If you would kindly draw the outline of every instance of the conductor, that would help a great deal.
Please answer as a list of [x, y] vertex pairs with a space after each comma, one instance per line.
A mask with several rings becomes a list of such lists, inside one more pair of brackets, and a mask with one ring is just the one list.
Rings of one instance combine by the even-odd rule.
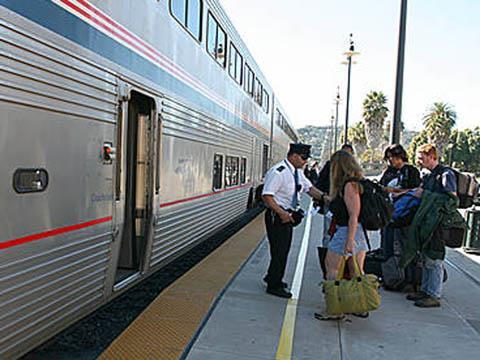
[[302, 170], [310, 156], [310, 145], [295, 143], [290, 145], [287, 158], [273, 166], [266, 174], [262, 196], [267, 208], [265, 215], [265, 221], [270, 249], [271, 259], [267, 274], [263, 279], [267, 284], [267, 293], [284, 298], [289, 298], [293, 295], [287, 290], [288, 284], [282, 281], [285, 271], [288, 255], [291, 245], [295, 212], [298, 207], [298, 192], [304, 192], [315, 198], [320, 200], [323, 195], [304, 175]]

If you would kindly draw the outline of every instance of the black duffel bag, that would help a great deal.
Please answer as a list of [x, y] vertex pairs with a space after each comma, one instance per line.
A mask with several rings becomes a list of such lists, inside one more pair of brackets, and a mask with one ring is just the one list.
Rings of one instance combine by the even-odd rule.
[[446, 228], [438, 227], [434, 234], [435, 237], [442, 240], [447, 247], [454, 248], [458, 248], [462, 247], [466, 230], [465, 228]]

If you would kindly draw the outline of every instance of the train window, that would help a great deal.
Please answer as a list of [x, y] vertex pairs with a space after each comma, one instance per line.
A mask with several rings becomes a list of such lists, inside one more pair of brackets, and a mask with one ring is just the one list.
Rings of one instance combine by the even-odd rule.
[[263, 94], [263, 108], [264, 110], [268, 115], [269, 111], [269, 95], [264, 89]]
[[187, 7], [186, 0], [171, 0], [170, 3], [171, 8], [171, 12], [178, 21], [183, 25], [185, 25], [186, 21], [186, 9]]
[[224, 68], [226, 64], [226, 34], [224, 30], [220, 26], [216, 20], [210, 12], [208, 15], [207, 38], [207, 50], [218, 63]]
[[245, 63], [245, 71], [244, 90], [251, 96], [253, 96], [254, 92], [254, 74], [253, 72], [247, 63]]
[[229, 73], [231, 77], [235, 79], [235, 80], [238, 84], [242, 85], [242, 80], [243, 58], [233, 44], [234, 43], [230, 43], [229, 60]]
[[215, 57], [216, 36], [216, 23], [212, 16], [211, 17], [209, 13], [208, 19], [207, 38], [207, 50], [211, 55]]
[[256, 79], [255, 77], [255, 102], [261, 106], [262, 106], [263, 99], [262, 101], [263, 94], [263, 86], [257, 77]]
[[225, 186], [229, 187], [230, 186], [238, 185], [239, 179], [239, 158], [237, 157], [228, 156], [226, 157], [225, 168]]
[[264, 144], [263, 146], [262, 165], [262, 176], [265, 175], [268, 170], [268, 166], [269, 150], [269, 146]]
[[223, 160], [223, 155], [217, 154], [216, 153], [214, 157], [213, 172], [213, 182], [212, 186], [214, 190], [217, 190], [222, 188], [223, 187], [222, 180]]
[[241, 160], [240, 173], [240, 183], [243, 184], [246, 182], [246, 170], [247, 160], [246, 158], [242, 158]]
[[170, 0], [170, 6], [172, 15], [199, 41], [201, 37], [202, 9], [202, 5], [201, 0]]
[[187, 27], [198, 40], [200, 40], [201, 31], [202, 7], [201, 0], [188, 0], [187, 3], [188, 4], [187, 9]]
[[243, 57], [239, 54], [241, 53], [237, 52], [236, 57], [236, 79], [239, 85], [242, 85], [243, 77]]
[[277, 108], [276, 111], [276, 123], [279, 127], [281, 123], [281, 116], [282, 116], [279, 110]]
[[46, 170], [42, 169], [18, 169], [14, 172], [13, 179], [13, 184], [14, 190], [18, 193], [27, 193], [40, 192], [45, 191], [48, 185], [48, 174]]

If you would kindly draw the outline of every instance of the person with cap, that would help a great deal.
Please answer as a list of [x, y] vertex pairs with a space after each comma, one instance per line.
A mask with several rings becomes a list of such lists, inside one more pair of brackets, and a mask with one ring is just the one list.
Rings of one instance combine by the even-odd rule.
[[319, 200], [323, 195], [319, 190], [312, 186], [311, 182], [305, 177], [302, 170], [310, 156], [310, 145], [296, 143], [291, 145], [286, 159], [275, 165], [266, 173], [262, 197], [268, 209], [265, 214], [265, 221], [270, 249], [271, 259], [267, 274], [263, 279], [267, 284], [267, 293], [284, 298], [289, 298], [293, 295], [287, 289], [287, 284], [282, 281], [284, 275], [292, 239], [293, 227], [295, 220], [295, 212], [298, 206], [298, 193], [304, 192]]

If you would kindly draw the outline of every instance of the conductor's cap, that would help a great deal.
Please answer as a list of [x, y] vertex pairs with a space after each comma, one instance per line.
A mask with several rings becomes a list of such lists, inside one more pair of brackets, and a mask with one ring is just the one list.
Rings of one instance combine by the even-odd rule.
[[300, 143], [291, 143], [290, 146], [289, 153], [293, 153], [301, 155], [303, 157], [307, 158], [311, 156], [310, 152], [311, 148], [311, 145], [304, 144]]

